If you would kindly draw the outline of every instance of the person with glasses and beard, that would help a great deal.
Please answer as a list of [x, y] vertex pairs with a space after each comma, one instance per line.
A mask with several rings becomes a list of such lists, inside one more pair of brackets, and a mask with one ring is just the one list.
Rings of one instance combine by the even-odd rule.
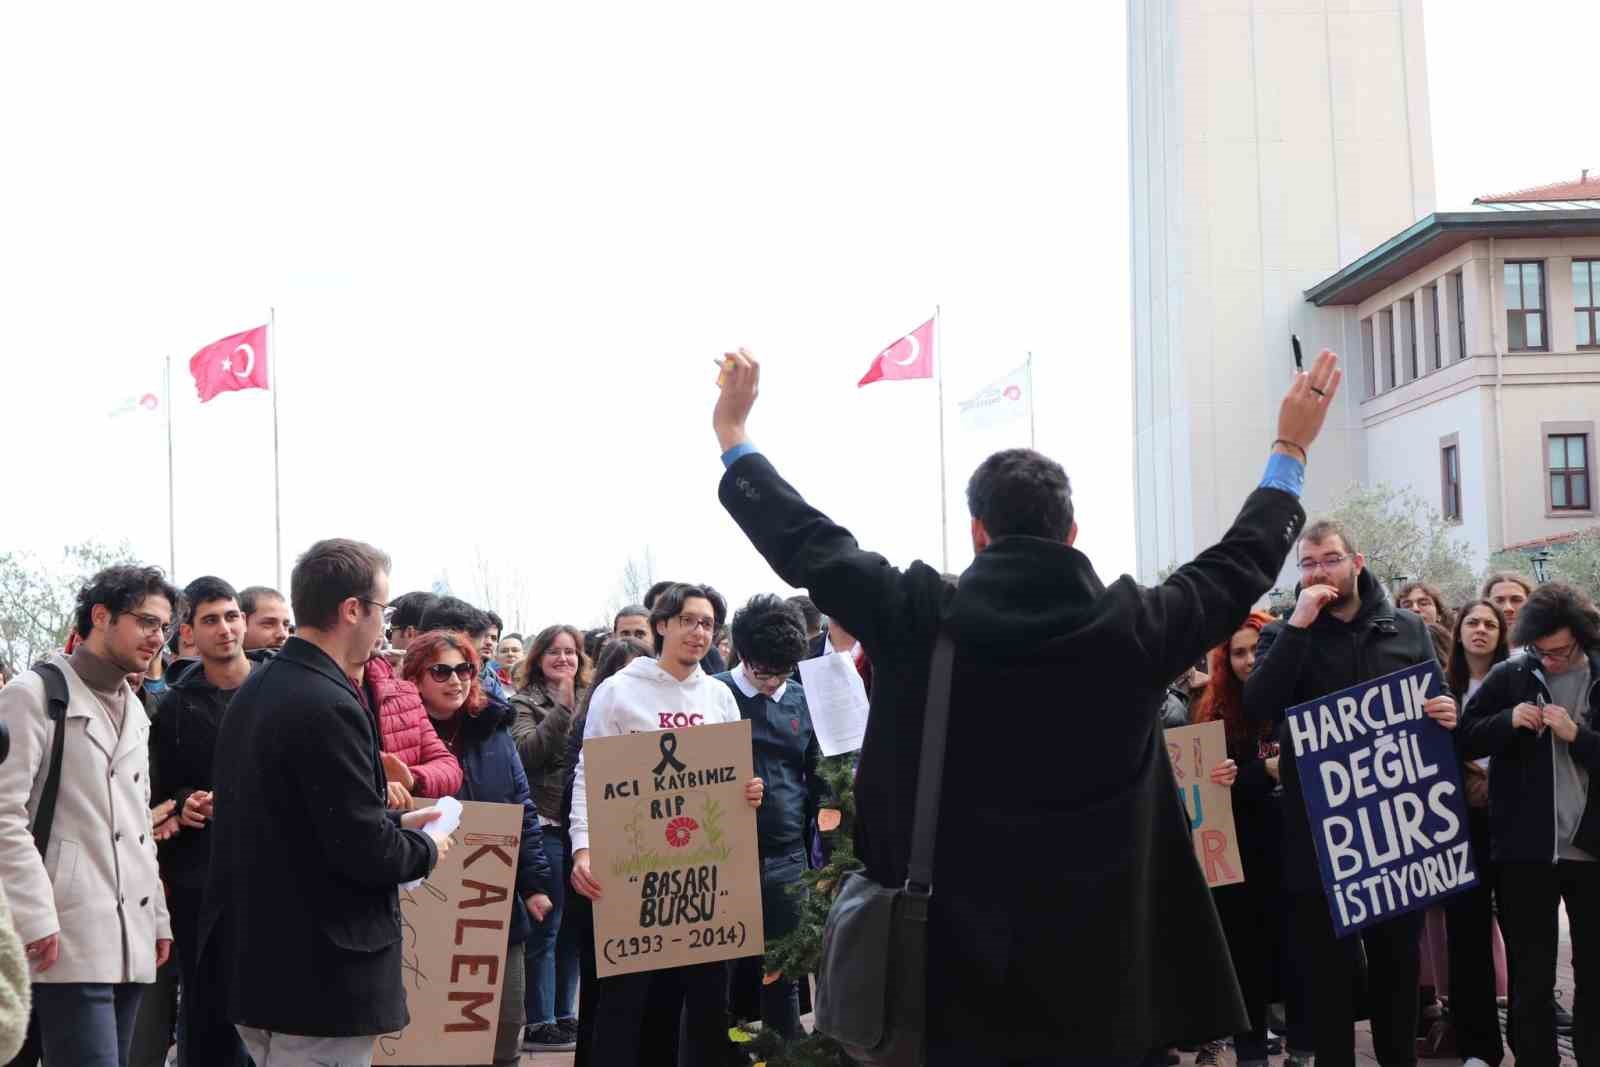
[[[11, 753], [0, 766], [0, 875], [32, 973], [34, 1005], [46, 1063], [66, 1065], [126, 1065], [139, 1002], [172, 950], [172, 936], [150, 823], [151, 794], [147, 715], [125, 678], [146, 669], [168, 635], [179, 594], [157, 568], [119, 564], [99, 572], [77, 594], [75, 625], [82, 639], [69, 655], [56, 655], [0, 690], [0, 719], [10, 730]], [[44, 669], [59, 670], [67, 692], [59, 784], [48, 846], [43, 856], [31, 833], [41, 797], [34, 787], [46, 779], [57, 739], [56, 720], [48, 715]]]
[[1572, 964], [1575, 981], [1573, 1042], [1578, 1064], [1600, 1064], [1600, 1020], [1595, 1017], [1592, 985], [1585, 980], [1600, 956], [1600, 809], [1593, 801], [1590, 778], [1600, 772], [1600, 613], [1585, 595], [1568, 584], [1552, 582], [1536, 588], [1519, 607], [1510, 638], [1525, 651], [1494, 666], [1467, 705], [1462, 746], [1467, 758], [1489, 757], [1489, 814], [1492, 857], [1498, 868], [1499, 914], [1509, 956], [1511, 1018], [1518, 1067], [1554, 1067], [1558, 1062], [1553, 1004], [1560, 906], [1565, 903], [1572, 939]]
[[[1244, 684], [1245, 711], [1252, 721], [1276, 725], [1279, 748], [1279, 773], [1286, 796], [1300, 797], [1301, 782], [1284, 709], [1437, 658], [1425, 620], [1412, 612], [1397, 610], [1373, 575], [1346, 528], [1333, 520], [1308, 524], [1297, 543], [1297, 562], [1301, 578], [1294, 610], [1286, 621], [1265, 627], [1256, 650], [1256, 666]], [[1366, 927], [1359, 935], [1336, 939], [1304, 804], [1283, 804], [1283, 863], [1290, 921], [1291, 959], [1301, 973], [1317, 1067], [1351, 1067], [1354, 1062], [1355, 985], [1364, 946], [1368, 966], [1369, 1005], [1375, 1051], [1382, 1065], [1415, 1064], [1422, 912], [1412, 912]], [[1453, 696], [1441, 695], [1425, 701], [1423, 712], [1446, 729], [1455, 729], [1458, 710]]]

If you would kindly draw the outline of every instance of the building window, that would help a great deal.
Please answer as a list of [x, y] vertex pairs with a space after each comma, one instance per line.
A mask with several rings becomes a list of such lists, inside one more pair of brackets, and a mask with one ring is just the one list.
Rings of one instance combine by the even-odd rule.
[[1578, 348], [1600, 348], [1600, 260], [1574, 260], [1572, 264], [1573, 272], [1573, 286], [1576, 322], [1576, 343]]
[[1429, 354], [1433, 361], [1435, 372], [1445, 364], [1445, 347], [1440, 342], [1440, 325], [1438, 325], [1438, 282], [1433, 285], [1427, 286], [1427, 324], [1434, 333], [1434, 350]]
[[1507, 318], [1508, 349], [1512, 351], [1547, 351], [1544, 300], [1544, 271], [1542, 262], [1505, 262], [1504, 267], [1505, 303]]
[[1383, 379], [1381, 388], [1388, 390], [1395, 388], [1397, 366], [1395, 328], [1395, 316], [1392, 308], [1386, 308], [1378, 314], [1382, 331], [1382, 343], [1384, 352], [1382, 364]]
[[1547, 434], [1547, 455], [1550, 507], [1552, 511], [1587, 511], [1591, 509], [1589, 484], [1588, 435], [1581, 433]]
[[1461, 489], [1459, 455], [1459, 447], [1453, 434], [1441, 449], [1442, 507], [1442, 517], [1447, 521], [1461, 521]]
[[1465, 326], [1464, 295], [1464, 272], [1457, 272], [1451, 276], [1451, 288], [1454, 295], [1454, 301], [1457, 331], [1456, 336], [1456, 358], [1459, 360], [1467, 358], [1467, 336]]
[[1397, 324], [1401, 332], [1401, 350], [1404, 355], [1405, 382], [1410, 382], [1415, 380], [1421, 375], [1417, 348], [1418, 344], [1414, 299], [1408, 297], [1396, 304]]
[[1377, 373], [1374, 339], [1374, 320], [1370, 317], [1361, 321], [1361, 334], [1363, 357], [1364, 378], [1366, 389], [1365, 397], [1370, 399], [1378, 394]]

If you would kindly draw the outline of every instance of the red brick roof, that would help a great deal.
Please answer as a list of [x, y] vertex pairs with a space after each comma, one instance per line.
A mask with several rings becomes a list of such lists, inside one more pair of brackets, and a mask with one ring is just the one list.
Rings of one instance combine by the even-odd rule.
[[1591, 175], [1589, 170], [1584, 170], [1579, 178], [1511, 192], [1478, 197], [1473, 201], [1480, 204], [1600, 199], [1600, 173]]

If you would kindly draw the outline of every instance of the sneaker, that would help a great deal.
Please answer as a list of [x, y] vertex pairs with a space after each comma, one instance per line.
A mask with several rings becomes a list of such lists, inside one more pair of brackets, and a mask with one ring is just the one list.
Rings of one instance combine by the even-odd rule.
[[571, 1040], [576, 1041], [579, 1029], [578, 1020], [575, 1018], [557, 1019], [555, 1025]]
[[1200, 1046], [1195, 1057], [1195, 1067], [1218, 1067], [1221, 1063], [1221, 1053], [1224, 1047], [1222, 1042], [1214, 1041]]
[[1571, 1036], [1573, 1031], [1573, 1018], [1570, 1012], [1560, 1003], [1559, 992], [1553, 1000], [1553, 1009], [1555, 1020], [1555, 1028], [1558, 1035], [1563, 1036]]
[[549, 1051], [573, 1051], [576, 1047], [575, 1036], [570, 1036], [558, 1025], [553, 1023], [525, 1027], [523, 1032], [522, 1049], [536, 1052]]

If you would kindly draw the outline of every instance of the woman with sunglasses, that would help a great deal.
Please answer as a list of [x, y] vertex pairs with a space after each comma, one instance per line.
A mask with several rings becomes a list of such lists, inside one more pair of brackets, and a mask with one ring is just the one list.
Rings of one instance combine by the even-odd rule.
[[[516, 804], [523, 808], [523, 826], [517, 866], [517, 892], [513, 904], [508, 959], [519, 960], [533, 921], [542, 920], [551, 908], [551, 870], [545, 854], [537, 816], [520, 759], [509, 732], [510, 706], [488, 700], [481, 687], [478, 652], [462, 634], [451, 631], [429, 631], [410, 643], [402, 667], [402, 677], [415, 685], [440, 738], [464, 769], [464, 782], [455, 796], [464, 801]], [[507, 965], [504, 970], [493, 1063], [497, 1067], [515, 1067], [520, 1058], [520, 1041], [524, 1017], [524, 967]]]
[[578, 961], [575, 943], [558, 937], [567, 893], [562, 805], [567, 737], [576, 707], [589, 681], [590, 668], [582, 633], [574, 626], [553, 625], [538, 633], [516, 671], [517, 692], [510, 700], [515, 714], [510, 728], [536, 801], [546, 853], [553, 867], [553, 909], [547, 918], [536, 924], [526, 942], [526, 1030], [523, 1047], [534, 1052], [571, 1050], [575, 1047], [577, 1030]]
[[396, 668], [384, 655], [375, 654], [367, 661], [364, 677], [371, 707], [375, 709], [379, 726], [381, 757], [388, 783], [388, 805], [391, 810], [408, 810], [413, 797], [440, 797], [452, 795], [462, 786], [462, 770], [456, 758], [439, 739], [415, 687], [396, 674]]

